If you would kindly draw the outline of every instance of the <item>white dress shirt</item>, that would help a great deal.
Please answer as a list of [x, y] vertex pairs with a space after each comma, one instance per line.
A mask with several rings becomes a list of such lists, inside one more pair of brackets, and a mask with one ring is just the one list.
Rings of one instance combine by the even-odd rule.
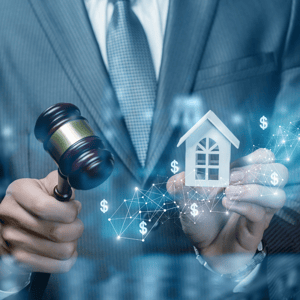
[[[157, 80], [158, 79], [160, 70], [163, 48], [163, 44], [168, 12], [169, 0], [130, 0], [132, 9], [140, 21], [145, 31], [149, 45], [152, 57], [156, 75]], [[106, 47], [106, 32], [114, 10], [114, 0], [84, 0], [91, 24], [101, 52], [103, 60], [108, 70], [108, 65]], [[234, 292], [242, 291], [243, 287], [250, 283], [258, 272], [259, 266], [252, 272], [246, 278], [237, 285]], [[28, 278], [22, 285], [6, 292], [0, 290], [0, 300], [4, 299], [10, 295], [15, 293], [28, 284]]]

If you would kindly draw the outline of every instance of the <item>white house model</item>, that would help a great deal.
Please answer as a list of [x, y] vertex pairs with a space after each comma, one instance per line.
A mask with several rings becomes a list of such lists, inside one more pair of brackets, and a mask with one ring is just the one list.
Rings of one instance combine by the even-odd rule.
[[240, 142], [217, 116], [211, 111], [209, 111], [184, 135], [180, 139], [177, 148], [186, 140], [185, 169], [185, 186], [191, 186], [214, 187], [225, 187], [229, 185], [230, 164], [231, 150], [231, 143], [238, 149]]

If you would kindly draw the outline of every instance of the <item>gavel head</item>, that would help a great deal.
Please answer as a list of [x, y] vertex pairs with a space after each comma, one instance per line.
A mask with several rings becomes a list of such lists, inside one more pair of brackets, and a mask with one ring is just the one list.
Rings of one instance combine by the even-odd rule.
[[104, 146], [100, 138], [96, 136], [85, 118], [82, 117], [80, 111], [75, 105], [67, 103], [58, 103], [45, 110], [39, 117], [36, 123], [34, 131], [36, 138], [43, 143], [44, 148], [51, 156], [55, 161], [59, 168], [61, 173], [66, 177], [70, 185], [75, 189], [86, 190], [96, 187], [106, 180], [110, 175], [114, 166], [114, 160], [113, 156], [109, 151], [104, 149]]

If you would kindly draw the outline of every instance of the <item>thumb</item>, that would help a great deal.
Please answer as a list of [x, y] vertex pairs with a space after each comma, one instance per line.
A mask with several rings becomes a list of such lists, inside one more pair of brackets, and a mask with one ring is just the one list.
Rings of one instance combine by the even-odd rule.
[[[54, 196], [54, 189], [55, 187], [58, 183], [58, 177], [59, 179], [58, 171], [51, 171], [45, 178], [38, 180], [42, 183], [42, 187], [46, 193], [47, 193], [51, 196]], [[74, 200], [75, 198], [75, 189], [72, 188], [72, 195], [70, 199], [70, 200]]]
[[168, 193], [175, 199], [181, 200], [182, 199], [186, 197], [188, 193], [191, 189], [190, 187], [185, 186], [185, 172], [181, 172], [181, 173], [175, 175], [171, 177], [168, 181], [166, 186], [167, 188]]

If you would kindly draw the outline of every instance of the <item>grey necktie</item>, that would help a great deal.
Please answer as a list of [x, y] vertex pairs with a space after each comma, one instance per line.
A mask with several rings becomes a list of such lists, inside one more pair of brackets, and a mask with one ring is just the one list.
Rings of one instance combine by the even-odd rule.
[[129, 0], [117, 0], [114, 6], [114, 11], [108, 28], [106, 41], [109, 71], [110, 77], [117, 96], [124, 119], [141, 165], [144, 167], [146, 159], [156, 94], [157, 85], [153, 63], [146, 35], [142, 26], [137, 17], [131, 9]]

